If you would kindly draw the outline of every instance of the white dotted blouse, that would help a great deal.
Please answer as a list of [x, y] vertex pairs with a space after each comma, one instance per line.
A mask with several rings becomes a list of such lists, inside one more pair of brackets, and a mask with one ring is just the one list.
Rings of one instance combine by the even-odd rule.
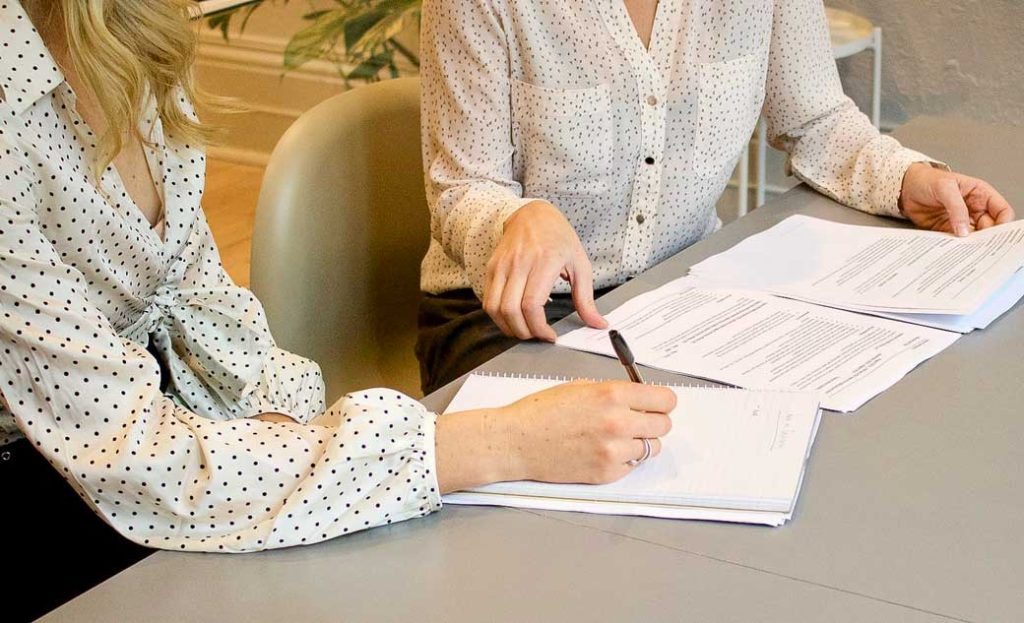
[[[210, 551], [247, 551], [314, 542], [357, 530], [423, 515], [441, 507], [434, 468], [434, 416], [410, 398], [389, 390], [374, 390], [345, 397], [326, 412], [330, 427], [307, 424], [325, 413], [324, 387], [315, 363], [276, 348], [258, 300], [227, 277], [201, 208], [205, 161], [201, 150], [165, 135], [152, 98], [141, 122], [147, 160], [166, 210], [165, 233], [161, 239], [130, 199], [113, 166], [94, 180], [95, 137], [75, 110], [75, 96], [17, 1], [0, 0], [0, 409], [0, 446], [25, 435], [92, 507], [125, 536], [150, 547]], [[275, 424], [245, 418], [265, 412], [286, 413], [305, 425]], [[161, 391], [161, 366], [167, 389]]]
[[[471, 286], [481, 297], [485, 267], [500, 238], [504, 220], [525, 203], [538, 198], [553, 202], [575, 228], [593, 264], [595, 287], [615, 286], [710, 234], [718, 225], [714, 207], [763, 111], [772, 145], [787, 150], [792, 172], [818, 190], [859, 210], [895, 216], [902, 177], [911, 163], [930, 160], [881, 135], [844, 94], [830, 48], [827, 23], [821, 0], [660, 0], [648, 50], [643, 45], [621, 0], [424, 0], [421, 44], [423, 83], [422, 120], [428, 200], [432, 214], [432, 242], [423, 263], [422, 288], [432, 294]], [[561, 281], [555, 291], [566, 292], [570, 285]]]

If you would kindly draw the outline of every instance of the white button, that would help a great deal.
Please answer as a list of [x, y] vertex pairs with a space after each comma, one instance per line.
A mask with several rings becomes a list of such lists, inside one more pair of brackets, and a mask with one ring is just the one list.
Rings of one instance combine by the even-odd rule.
[[646, 99], [647, 104], [653, 107], [653, 106], [657, 106], [658, 102], [658, 101], [657, 97], [653, 95], [649, 95]]

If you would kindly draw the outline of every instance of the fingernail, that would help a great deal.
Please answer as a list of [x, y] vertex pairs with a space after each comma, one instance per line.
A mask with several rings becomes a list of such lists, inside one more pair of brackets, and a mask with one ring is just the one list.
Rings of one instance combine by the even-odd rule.
[[965, 237], [969, 235], [969, 230], [967, 226], [962, 224], [956, 226], [956, 235], [960, 237]]

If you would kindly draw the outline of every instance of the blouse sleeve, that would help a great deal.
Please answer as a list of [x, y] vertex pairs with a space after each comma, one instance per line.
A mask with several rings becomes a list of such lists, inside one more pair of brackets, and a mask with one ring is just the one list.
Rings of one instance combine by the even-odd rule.
[[213, 421], [195, 414], [160, 393], [158, 363], [144, 348], [115, 334], [106, 317], [87, 300], [85, 278], [63, 262], [37, 226], [31, 169], [0, 130], [0, 389], [4, 407], [12, 413], [24, 434], [93, 509], [128, 539], [156, 548], [211, 551], [249, 551], [321, 541], [342, 534], [423, 515], [441, 507], [434, 466], [434, 416], [416, 402], [393, 391], [375, 390], [349, 396], [336, 406], [338, 427], [276, 424], [245, 419]]
[[482, 298], [486, 265], [502, 236], [505, 219], [532, 199], [522, 198], [522, 186], [513, 179], [512, 161], [510, 83], [508, 53], [501, 24], [490, 3], [479, 0], [427, 0], [423, 3], [422, 52], [422, 129], [427, 198], [431, 213], [431, 233], [448, 255], [463, 267], [477, 296]]
[[[315, 362], [277, 347], [272, 337], [262, 305], [250, 291], [235, 284], [225, 269], [208, 223], [202, 210], [197, 210], [187, 246], [190, 250], [184, 263], [180, 286], [186, 291], [218, 293], [208, 299], [229, 296], [232, 302], [227, 316], [245, 318], [252, 328], [265, 338], [266, 349], [247, 353], [247, 340], [233, 339], [236, 349], [230, 353], [216, 353], [217, 358], [235, 357], [245, 361], [242, 365], [255, 372], [250, 391], [238, 393], [220, 393], [188, 374], [181, 374], [176, 379], [179, 400], [192, 412], [213, 420], [243, 418], [266, 413], [280, 413], [288, 416], [300, 423], [307, 424], [325, 412], [324, 389], [320, 368]], [[216, 329], [197, 316], [180, 317], [181, 322], [190, 325], [188, 331], [208, 333], [214, 341], [232, 340], [229, 323], [221, 323]]]
[[832, 54], [826, 16], [821, 0], [775, 0], [774, 19], [768, 70], [765, 113], [770, 144], [789, 153], [789, 166], [795, 175], [819, 191], [844, 204], [869, 213], [900, 217], [898, 201], [905, 172], [915, 162], [934, 162], [925, 155], [902, 147], [895, 139], [881, 135], [868, 119], [844, 93]]

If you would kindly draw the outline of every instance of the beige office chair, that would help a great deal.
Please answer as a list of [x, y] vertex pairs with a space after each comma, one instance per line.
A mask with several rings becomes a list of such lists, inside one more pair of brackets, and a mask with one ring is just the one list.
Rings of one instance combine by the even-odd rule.
[[360, 87], [328, 99], [302, 115], [281, 138], [270, 159], [259, 197], [252, 248], [251, 287], [265, 306], [271, 328], [279, 346], [319, 362], [327, 385], [328, 404], [347, 391], [384, 385], [419, 396], [419, 378], [414, 352], [420, 262], [429, 241], [429, 215], [424, 196], [419, 126], [419, 78], [403, 78]]

